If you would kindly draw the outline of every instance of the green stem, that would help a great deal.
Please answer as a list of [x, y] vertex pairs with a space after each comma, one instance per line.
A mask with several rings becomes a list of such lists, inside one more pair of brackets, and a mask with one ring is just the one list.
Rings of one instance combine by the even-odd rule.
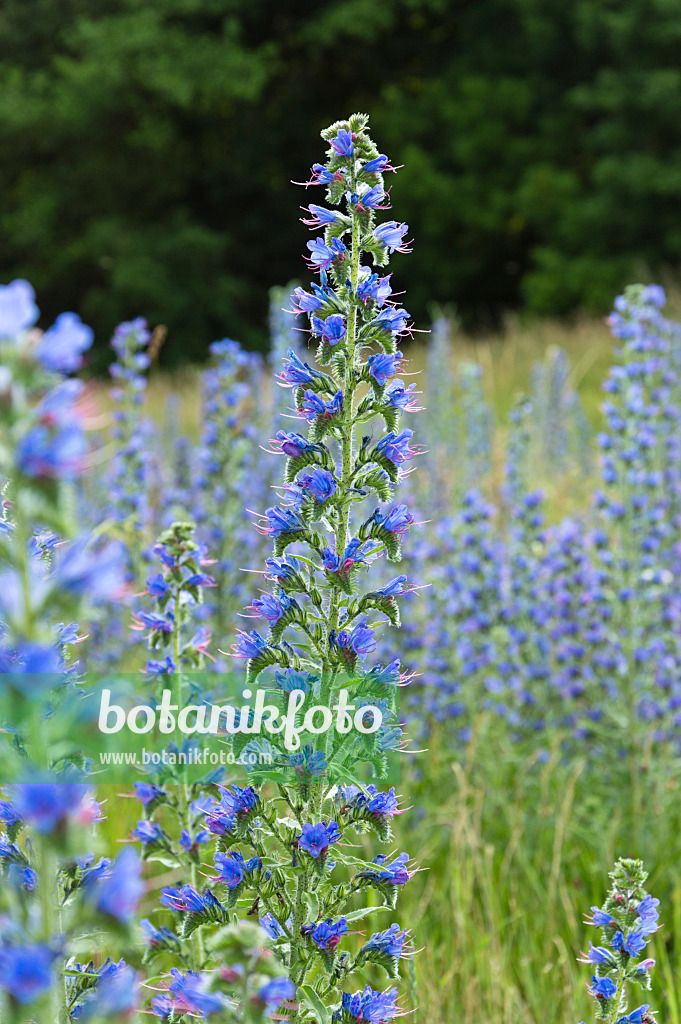
[[[183, 706], [184, 686], [184, 680], [181, 665], [181, 643], [182, 615], [180, 603], [181, 589], [179, 585], [175, 587], [174, 596], [173, 658], [175, 665], [175, 701], [179, 714]], [[177, 811], [181, 829], [185, 827], [191, 835], [191, 823], [189, 811], [190, 795], [190, 787], [186, 780], [186, 765], [184, 771], [185, 778], [178, 785], [178, 800]], [[204, 958], [203, 944], [200, 929], [196, 927], [191, 936], [191, 944], [195, 971], [200, 971]], [[190, 879], [192, 887], [200, 892], [200, 882], [197, 864], [192, 860], [190, 866]]]

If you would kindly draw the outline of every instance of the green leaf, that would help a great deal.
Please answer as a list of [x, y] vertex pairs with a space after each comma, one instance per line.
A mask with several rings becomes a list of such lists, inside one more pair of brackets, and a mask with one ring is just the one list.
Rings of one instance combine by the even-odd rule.
[[309, 1008], [319, 1016], [319, 1020], [318, 1024], [329, 1024], [331, 1017], [331, 1009], [325, 1005], [316, 991], [310, 985], [300, 985], [297, 991], [298, 996], [302, 998]]

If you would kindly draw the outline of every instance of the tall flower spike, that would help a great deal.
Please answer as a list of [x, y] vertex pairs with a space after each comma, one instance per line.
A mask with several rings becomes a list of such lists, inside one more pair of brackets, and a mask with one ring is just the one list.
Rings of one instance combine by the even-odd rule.
[[631, 989], [651, 989], [651, 971], [655, 964], [654, 960], [646, 956], [646, 945], [651, 935], [658, 930], [659, 901], [648, 894], [644, 887], [647, 877], [641, 861], [620, 859], [611, 873], [612, 887], [602, 908], [592, 907], [586, 923], [600, 929], [602, 945], [594, 946], [590, 941], [588, 952], [582, 953], [579, 961], [590, 966], [593, 975], [587, 989], [596, 1002], [595, 1019], [609, 1024], [656, 1024], [648, 1002], [630, 1010]]
[[[342, 943], [343, 885], [331, 884], [330, 871], [345, 863], [344, 830], [371, 831], [383, 843], [391, 840], [391, 819], [398, 806], [393, 793], [358, 786], [358, 764], [368, 763], [375, 778], [385, 777], [387, 752], [403, 743], [396, 706], [399, 662], [390, 673], [366, 664], [379, 642], [379, 627], [399, 624], [398, 597], [414, 588], [411, 579], [391, 573], [360, 586], [361, 577], [381, 554], [394, 563], [401, 559], [401, 540], [415, 521], [406, 504], [395, 501], [393, 493], [422, 449], [413, 443], [413, 430], [400, 428], [401, 415], [418, 410], [409, 387], [397, 376], [406, 373], [400, 338], [409, 332], [409, 314], [392, 297], [390, 275], [381, 272], [394, 251], [406, 252], [407, 225], [392, 221], [378, 225], [376, 212], [389, 207], [382, 172], [392, 169], [367, 134], [367, 117], [358, 113], [321, 133], [329, 146], [325, 165], [316, 164], [309, 185], [326, 185], [326, 205], [309, 204], [304, 224], [323, 233], [308, 242], [308, 263], [319, 275], [319, 283], [295, 289], [292, 308], [316, 344], [316, 360], [288, 349], [278, 375], [299, 424], [272, 432], [268, 451], [285, 459], [279, 501], [260, 515], [258, 530], [273, 541], [274, 557], [267, 560], [264, 578], [272, 586], [254, 597], [246, 613], [261, 620], [233, 644], [233, 655], [245, 659], [249, 686], [268, 669], [276, 669], [273, 682], [268, 677], [268, 706], [283, 710], [295, 694], [311, 695], [331, 718], [341, 699], [350, 701], [344, 731], [301, 728], [297, 746], [286, 748], [281, 732], [266, 740], [275, 768], [282, 765], [279, 791], [297, 823], [284, 831], [272, 825], [278, 856], [283, 843], [294, 850], [292, 864], [282, 859], [278, 870], [287, 883], [276, 890], [276, 903], [265, 903], [267, 931], [288, 936], [282, 958], [297, 992], [292, 1021], [320, 1013], [320, 1003], [340, 1021], [370, 1007], [372, 1021], [386, 1021], [401, 1013], [393, 990], [383, 993], [365, 989], [359, 1001], [344, 989], [358, 964], [335, 947]], [[398, 890], [413, 874], [403, 867], [408, 855], [386, 867], [383, 855], [359, 869], [348, 861], [356, 892], [372, 886], [392, 907]], [[234, 850], [220, 856], [218, 884], [227, 885], [226, 899], [235, 900], [249, 888], [267, 898], [270, 884]], [[367, 811], [332, 800], [338, 784], [366, 794]], [[227, 815], [222, 850], [237, 832], [233, 815]], [[310, 967], [321, 962], [327, 977], [323, 983]], [[310, 896], [311, 880], [316, 877], [315, 899]], [[259, 857], [266, 850], [250, 840]], [[263, 780], [251, 769], [253, 785]], [[317, 941], [332, 932], [333, 942]], [[264, 804], [264, 820], [272, 814]]]

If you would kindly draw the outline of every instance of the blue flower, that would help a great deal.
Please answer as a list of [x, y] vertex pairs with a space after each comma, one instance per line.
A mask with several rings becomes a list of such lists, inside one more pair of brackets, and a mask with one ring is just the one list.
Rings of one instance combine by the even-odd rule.
[[99, 807], [92, 798], [89, 790], [81, 785], [70, 783], [46, 783], [21, 784], [14, 786], [13, 803], [16, 813], [37, 831], [43, 834], [52, 833], [69, 818], [86, 823], [99, 819]]
[[405, 884], [412, 876], [408, 866], [409, 857], [407, 853], [402, 853], [387, 865], [385, 855], [377, 855], [373, 860], [374, 868], [368, 868], [359, 873], [359, 877], [367, 877], [382, 884], [401, 885]]
[[169, 586], [164, 577], [160, 572], [152, 576], [149, 576], [146, 581], [147, 593], [156, 598], [163, 598], [169, 591]]
[[616, 1024], [642, 1024], [643, 1017], [650, 1007], [650, 1004], [644, 1004], [628, 1014], [622, 1017], [617, 1020]]
[[283, 372], [281, 376], [282, 382], [293, 387], [311, 383], [316, 379], [323, 379], [323, 374], [313, 369], [306, 363], [302, 362], [293, 350], [289, 349], [286, 356], [283, 361]]
[[266, 932], [270, 938], [275, 939], [286, 934], [285, 930], [269, 911], [265, 915], [259, 918], [259, 922], [261, 926]]
[[354, 150], [352, 133], [345, 129], [339, 129], [335, 138], [331, 140], [330, 144], [335, 153], [340, 156], [349, 157], [353, 155]]
[[595, 997], [608, 1001], [617, 992], [617, 987], [613, 980], [608, 977], [600, 978], [592, 976], [592, 984], [589, 990]]
[[281, 430], [276, 433], [276, 440], [282, 452], [289, 457], [296, 458], [308, 452], [315, 451], [317, 446], [311, 443], [298, 433], [288, 433]]
[[124, 923], [131, 921], [144, 892], [144, 885], [141, 875], [141, 865], [137, 855], [131, 848], [127, 848], [114, 860], [108, 873], [92, 885], [92, 897], [98, 910], [115, 918]]
[[169, 887], [162, 890], [159, 902], [163, 905], [176, 912], [202, 913], [206, 909], [207, 903], [207, 893], [214, 899], [208, 888], [203, 895], [188, 883], [179, 888]]
[[371, 322], [371, 326], [380, 328], [395, 334], [399, 334], [406, 329], [409, 317], [408, 312], [402, 308], [394, 308], [390, 306], [385, 309]]
[[10, 802], [4, 800], [0, 800], [0, 821], [8, 828], [22, 820]]
[[156, 927], [147, 919], [142, 919], [139, 923], [146, 936], [149, 946], [154, 947], [167, 944], [174, 945], [179, 945], [179, 940], [172, 930], [166, 926]]
[[36, 479], [60, 479], [71, 482], [77, 479], [85, 469], [85, 458], [87, 451], [87, 443], [80, 424], [75, 423], [71, 426], [52, 431], [42, 424], [36, 425], [20, 438], [16, 450], [16, 458], [18, 467], [25, 476]]
[[139, 821], [132, 833], [133, 838], [145, 845], [155, 844], [162, 840], [164, 836], [163, 830], [158, 823], [145, 819]]
[[285, 692], [289, 693], [297, 689], [301, 690], [305, 693], [309, 693], [313, 683], [318, 681], [318, 677], [305, 670], [298, 670], [291, 668], [287, 668], [280, 670], [276, 670], [274, 679], [276, 686]]
[[214, 857], [215, 866], [219, 869], [219, 875], [217, 879], [223, 883], [230, 890], [237, 888], [244, 878], [244, 870], [243, 859], [237, 858], [234, 854], [216, 853]]
[[261, 987], [257, 992], [257, 998], [261, 1000], [265, 1005], [267, 1011], [270, 1015], [284, 1002], [294, 998], [296, 991], [295, 984], [287, 978], [279, 977], [271, 980]]
[[44, 333], [36, 349], [36, 356], [46, 369], [60, 373], [73, 373], [82, 367], [82, 354], [91, 347], [94, 336], [92, 329], [83, 323], [77, 314], [67, 312], [58, 316], [53, 326]]
[[346, 248], [343, 242], [337, 238], [333, 239], [330, 247], [326, 245], [323, 239], [319, 238], [308, 241], [307, 246], [310, 251], [309, 263], [313, 266], [320, 270], [326, 270], [339, 256], [343, 256], [346, 252]]
[[389, 168], [389, 162], [387, 157], [384, 153], [366, 162], [362, 168], [362, 173], [379, 173]]
[[304, 523], [296, 511], [288, 509], [283, 509], [277, 505], [266, 509], [267, 526], [265, 530], [271, 537], [277, 537], [283, 534], [297, 533], [305, 529]]
[[298, 477], [298, 481], [301, 486], [312, 494], [319, 503], [323, 503], [335, 494], [337, 489], [335, 480], [332, 473], [324, 469], [316, 468], [311, 471], [307, 471]]
[[378, 226], [374, 231], [374, 236], [379, 243], [387, 248], [390, 253], [397, 251], [405, 251], [402, 243], [404, 236], [408, 229], [408, 225], [404, 223], [400, 224], [394, 221], [388, 221]]
[[167, 655], [163, 660], [155, 659], [148, 659], [145, 668], [146, 675], [157, 677], [172, 675], [176, 670], [176, 666], [171, 656]]
[[250, 607], [262, 618], [266, 619], [271, 626], [275, 625], [289, 610], [293, 603], [282, 588], [278, 595], [265, 593], [262, 598], [253, 600]]
[[379, 525], [390, 532], [401, 534], [407, 531], [414, 521], [412, 516], [405, 504], [400, 504], [392, 508], [385, 517], [378, 509], [374, 514], [374, 521]]
[[369, 357], [367, 364], [370, 374], [376, 381], [381, 386], [391, 379], [397, 371], [397, 365], [403, 359], [402, 352], [393, 353], [377, 353]]
[[659, 899], [654, 898], [649, 894], [637, 905], [636, 912], [642, 921], [637, 930], [642, 935], [648, 935], [658, 930], [658, 926], [659, 913], [658, 908], [660, 903]]
[[347, 918], [341, 917], [335, 924], [331, 918], [320, 922], [314, 926], [308, 926], [308, 928], [312, 927], [311, 936], [313, 942], [322, 950], [333, 949], [340, 943], [342, 935], [348, 932]]
[[604, 911], [597, 907], [593, 906], [591, 908], [591, 920], [587, 922], [598, 927], [602, 927], [616, 924], [615, 923], [614, 918]]
[[327, 826], [321, 823], [315, 825], [303, 824], [302, 833], [298, 840], [300, 848], [304, 850], [315, 859], [326, 853], [329, 846], [339, 840], [340, 834], [336, 821], [330, 821]]
[[24, 1005], [34, 1002], [50, 988], [53, 980], [53, 965], [59, 954], [46, 945], [31, 945], [11, 946], [3, 944], [0, 947], [0, 988], [8, 992], [18, 1002]]
[[255, 631], [251, 631], [250, 633], [240, 632], [236, 642], [231, 646], [237, 656], [248, 658], [256, 658], [268, 649], [268, 643]]
[[[295, 301], [295, 312], [299, 313], [303, 312], [310, 313], [318, 309], [324, 304], [322, 299], [319, 295], [306, 292], [302, 287], [296, 287], [292, 294]], [[310, 209], [319, 209], [321, 208], [311, 206]]]
[[374, 933], [364, 945], [360, 951], [366, 954], [375, 953], [392, 957], [401, 958], [406, 936], [406, 930], [399, 930], [399, 926], [394, 922], [387, 930], [378, 933]]
[[0, 285], [0, 336], [12, 338], [31, 327], [38, 319], [39, 311], [35, 301], [35, 292], [31, 285], [23, 279], [17, 279], [6, 285]]
[[414, 432], [410, 429], [406, 429], [397, 434], [391, 431], [382, 438], [375, 446], [375, 452], [382, 454], [395, 465], [401, 465], [406, 461], [414, 454], [415, 450], [410, 447], [410, 442], [413, 437]]
[[300, 752], [292, 755], [289, 758], [288, 764], [292, 767], [306, 771], [312, 776], [319, 776], [323, 774], [328, 766], [325, 754], [321, 751], [315, 751], [311, 745], [305, 745]]
[[312, 323], [315, 333], [319, 335], [329, 344], [333, 346], [343, 341], [346, 335], [346, 328], [345, 321], [342, 315], [338, 314], [333, 314], [322, 320], [317, 317], [312, 317]]
[[375, 991], [368, 984], [364, 989], [353, 994], [343, 993], [341, 1005], [342, 1010], [351, 1017], [361, 1021], [371, 1022], [371, 1024], [383, 1024], [401, 1014], [399, 1008], [396, 1004], [397, 994], [397, 989], [393, 988], [384, 992]]

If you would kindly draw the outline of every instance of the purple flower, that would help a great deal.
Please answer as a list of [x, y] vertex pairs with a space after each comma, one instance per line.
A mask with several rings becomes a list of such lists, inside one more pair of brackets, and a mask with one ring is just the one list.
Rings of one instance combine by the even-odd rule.
[[286, 978], [275, 978], [268, 982], [258, 990], [257, 996], [266, 1006], [268, 1014], [272, 1014], [283, 1002], [294, 998], [296, 992], [296, 988], [293, 982]]
[[615, 994], [617, 987], [613, 980], [607, 977], [603, 978], [599, 978], [592, 976], [592, 984], [589, 990], [595, 997], [607, 1001]]
[[660, 901], [648, 894], [638, 905], [636, 912], [641, 920], [638, 930], [639, 934], [644, 935], [648, 935], [658, 930], [658, 926], [659, 913], [658, 909]]
[[[323, 304], [323, 299], [317, 295], [308, 293], [302, 287], [298, 287], [293, 291], [294, 303], [294, 311], [296, 314], [301, 313], [310, 313], [320, 308]], [[320, 209], [311, 205], [310, 209]]]
[[354, 150], [352, 133], [345, 129], [339, 129], [335, 139], [331, 140], [330, 144], [335, 153], [340, 156], [349, 157], [353, 155]]
[[414, 432], [410, 429], [406, 429], [397, 434], [391, 431], [382, 438], [375, 446], [375, 452], [383, 455], [396, 466], [402, 464], [406, 461], [414, 454], [414, 450], [410, 446], [410, 442], [413, 437]]
[[341, 917], [338, 921], [334, 923], [331, 918], [325, 920], [318, 923], [313, 929], [311, 933], [311, 938], [320, 949], [325, 950], [329, 949], [333, 950], [340, 943], [342, 935], [348, 933], [348, 926], [345, 918]]
[[163, 660], [155, 659], [149, 659], [146, 664], [145, 669], [146, 674], [156, 677], [160, 677], [166, 675], [172, 675], [176, 670], [176, 666], [171, 656], [167, 655]]
[[298, 513], [290, 509], [283, 509], [277, 505], [266, 509], [267, 527], [264, 527], [264, 531], [269, 535], [273, 537], [277, 537], [283, 534], [298, 533], [306, 528]]
[[269, 648], [267, 643], [255, 630], [248, 633], [241, 631], [237, 640], [232, 646], [234, 653], [238, 656], [248, 658], [256, 658]]
[[144, 892], [144, 885], [141, 875], [140, 859], [132, 848], [125, 848], [112, 864], [109, 872], [96, 882], [93, 888], [95, 906], [98, 910], [115, 918], [124, 923], [131, 921]]
[[399, 351], [395, 353], [377, 353], [369, 357], [367, 365], [370, 374], [380, 386], [383, 386], [386, 382], [392, 378], [397, 371], [397, 366], [403, 357], [402, 352]]
[[315, 379], [323, 379], [323, 374], [313, 369], [306, 363], [302, 362], [293, 350], [289, 349], [286, 356], [283, 360], [283, 371], [281, 375], [282, 382], [289, 386], [293, 387], [311, 383]]
[[162, 890], [159, 901], [162, 905], [167, 907], [176, 912], [202, 913], [206, 906], [204, 898], [200, 893], [189, 884], [186, 884], [180, 888], [169, 887]]
[[315, 450], [315, 446], [298, 433], [289, 433], [279, 430], [276, 435], [276, 440], [282, 452], [289, 457], [296, 458], [307, 452]]
[[327, 825], [320, 823], [315, 825], [303, 824], [302, 833], [299, 839], [299, 846], [315, 859], [324, 854], [330, 845], [338, 841], [340, 834], [336, 821], [332, 821]]
[[331, 247], [326, 245], [323, 239], [319, 238], [311, 240], [307, 243], [307, 247], [310, 251], [309, 263], [313, 266], [320, 270], [327, 270], [336, 258], [346, 253], [346, 248], [343, 242], [337, 238], [332, 239]]
[[75, 373], [82, 365], [82, 354], [92, 346], [94, 335], [90, 327], [83, 324], [78, 314], [66, 312], [58, 316], [53, 326], [44, 333], [36, 349], [36, 357], [49, 370], [60, 373]]
[[10, 802], [4, 800], [0, 800], [0, 821], [8, 828], [17, 823], [22, 819]]
[[282, 588], [278, 595], [274, 594], [265, 593], [262, 598], [253, 600], [250, 607], [262, 618], [266, 619], [271, 626], [275, 625], [286, 613], [291, 607], [293, 603]]
[[4, 989], [18, 1002], [25, 1005], [33, 1002], [49, 989], [53, 980], [53, 965], [59, 954], [46, 945], [20, 946], [11, 946], [2, 944], [0, 948], [0, 989]]
[[333, 346], [343, 341], [346, 335], [346, 326], [343, 316], [339, 314], [333, 314], [323, 320], [317, 317], [312, 317], [312, 322], [315, 333], [319, 334], [327, 343]]
[[340, 219], [338, 213], [319, 206], [315, 204], [310, 204], [309, 208], [302, 208], [312, 215], [309, 219], [302, 219], [302, 222], [309, 227], [315, 228], [337, 222]]
[[20, 438], [16, 450], [16, 459], [18, 467], [25, 476], [36, 479], [62, 479], [70, 482], [76, 480], [84, 470], [87, 447], [85, 436], [79, 424], [75, 423], [71, 426], [52, 431], [42, 424], [36, 425]]
[[399, 930], [399, 926], [395, 922], [387, 930], [378, 933], [374, 933], [362, 948], [361, 952], [366, 954], [373, 953], [400, 958], [402, 955], [403, 948], [406, 938], [406, 930]]
[[163, 830], [159, 824], [149, 820], [144, 819], [139, 821], [132, 833], [133, 838], [145, 845], [155, 844], [162, 840], [164, 835]]
[[602, 927], [616, 924], [614, 920], [609, 914], [597, 907], [593, 906], [591, 908], [591, 919], [586, 922], [598, 927]]
[[408, 312], [402, 308], [397, 308], [389, 307], [384, 310], [373, 320], [371, 325], [398, 334], [402, 332], [406, 329], [409, 317]]
[[379, 509], [374, 515], [374, 521], [390, 532], [401, 534], [407, 531], [414, 522], [413, 518], [405, 503], [392, 508], [384, 518]]
[[390, 168], [387, 156], [381, 153], [380, 155], [365, 163], [362, 169], [362, 173], [379, 173]]
[[133, 786], [135, 792], [134, 795], [145, 807], [154, 801], [166, 796], [166, 791], [154, 784], [143, 782], [135, 782]]
[[336, 483], [332, 473], [324, 469], [316, 468], [301, 474], [298, 478], [298, 482], [304, 489], [312, 494], [319, 503], [323, 503], [330, 498], [336, 493]]
[[53, 832], [69, 818], [85, 824], [100, 819], [99, 805], [92, 799], [91, 792], [84, 786], [71, 783], [30, 783], [16, 785], [13, 789], [13, 804], [17, 815], [39, 832], [45, 834]]
[[165, 580], [161, 572], [147, 578], [146, 585], [148, 594], [156, 598], [162, 598], [169, 592], [169, 585]]
[[404, 236], [408, 229], [408, 225], [404, 223], [400, 224], [394, 221], [388, 221], [378, 226], [374, 231], [374, 235], [377, 241], [388, 249], [390, 253], [397, 251], [406, 251], [402, 243]]
[[343, 993], [341, 1005], [343, 1011], [348, 1015], [360, 1021], [372, 1024], [384, 1024], [400, 1014], [400, 1008], [396, 1005], [397, 989], [393, 988], [384, 992], [375, 991], [368, 984], [364, 989], [353, 994]]
[[232, 854], [216, 853], [214, 857], [215, 866], [219, 869], [219, 874], [216, 879], [225, 884], [228, 889], [233, 890], [243, 881], [244, 876], [243, 863]]
[[31, 327], [38, 320], [39, 311], [35, 301], [35, 292], [31, 285], [23, 279], [17, 279], [6, 285], [0, 285], [0, 336], [12, 338]]

